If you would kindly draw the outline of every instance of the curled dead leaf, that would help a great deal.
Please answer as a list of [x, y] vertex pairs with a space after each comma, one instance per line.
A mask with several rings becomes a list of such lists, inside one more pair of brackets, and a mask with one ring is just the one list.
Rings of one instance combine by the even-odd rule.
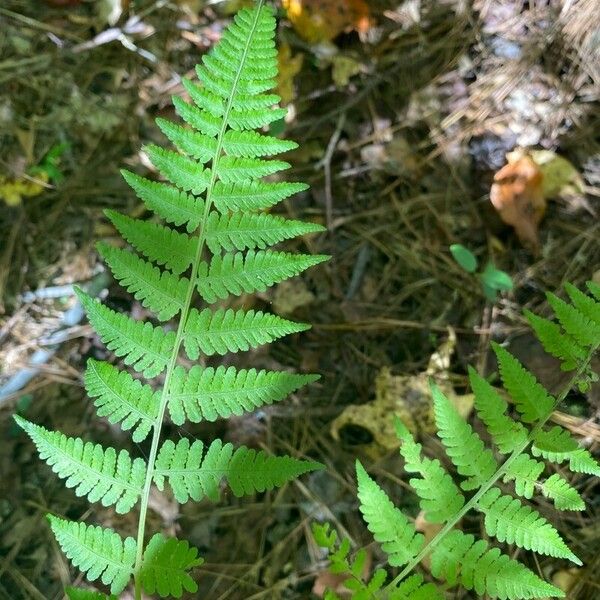
[[525, 155], [506, 165], [495, 174], [490, 193], [490, 200], [504, 222], [514, 227], [515, 231], [521, 242], [536, 253], [539, 249], [538, 226], [544, 215], [546, 208], [546, 202], [543, 192], [543, 176], [541, 170], [531, 157]]

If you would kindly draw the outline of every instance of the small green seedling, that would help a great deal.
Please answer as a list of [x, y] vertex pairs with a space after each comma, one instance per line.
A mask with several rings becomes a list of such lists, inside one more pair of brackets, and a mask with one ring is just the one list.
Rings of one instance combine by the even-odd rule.
[[[481, 284], [485, 297], [492, 302], [496, 300], [498, 292], [513, 290], [513, 282], [509, 274], [504, 271], [497, 269], [493, 263], [489, 261], [481, 272], [477, 274]], [[453, 244], [449, 247], [453, 257], [460, 267], [468, 273], [474, 274], [478, 266], [478, 261], [475, 255], [462, 244]]]

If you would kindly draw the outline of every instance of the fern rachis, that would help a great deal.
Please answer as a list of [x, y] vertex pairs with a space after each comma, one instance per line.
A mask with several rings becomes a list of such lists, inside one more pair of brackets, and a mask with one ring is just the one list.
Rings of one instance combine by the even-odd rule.
[[[433, 383], [431, 387], [438, 434], [461, 479], [460, 487], [473, 495], [465, 497], [441, 463], [421, 456], [421, 449], [403, 423], [396, 419], [396, 428], [407, 471], [421, 476], [408, 481], [417, 493], [426, 520], [443, 525], [438, 533], [427, 542], [361, 465], [357, 463], [358, 494], [361, 511], [369, 529], [388, 557], [388, 564], [402, 569], [387, 585], [385, 571], [378, 569], [370, 581], [364, 581], [362, 572], [349, 557], [350, 548], [345, 539], [341, 544], [327, 526], [315, 526], [316, 540], [331, 552], [332, 564], [338, 573], [348, 573], [348, 586], [354, 599], [420, 600], [445, 598], [441, 590], [412, 571], [429, 555], [431, 575], [449, 585], [459, 584], [481, 595], [504, 599], [563, 597], [564, 593], [489, 543], [459, 530], [461, 519], [471, 510], [483, 514], [485, 531], [490, 538], [544, 555], [568, 560], [581, 566], [581, 561], [569, 548], [549, 521], [520, 498], [529, 499], [538, 491], [551, 500], [557, 510], [583, 511], [585, 505], [577, 490], [557, 472], [543, 479], [545, 462], [568, 464], [570, 471], [600, 476], [600, 467], [588, 451], [580, 447], [567, 431], [557, 426], [546, 428], [546, 422], [574, 385], [586, 390], [597, 377], [590, 369], [591, 358], [600, 346], [600, 295], [598, 286], [589, 283], [592, 297], [569, 285], [567, 289], [571, 304], [549, 293], [548, 297], [557, 321], [527, 315], [546, 350], [560, 360], [563, 370], [573, 372], [568, 384], [555, 399], [505, 348], [494, 344], [502, 383], [512, 399], [520, 420], [515, 420], [506, 414], [508, 405], [498, 392], [471, 368], [468, 375], [475, 395], [475, 409], [491, 440], [491, 448], [460, 416], [452, 404]], [[514, 486], [514, 495], [499, 486], [503, 483]], [[327, 599], [338, 597], [331, 592]]]
[[[272, 286], [327, 259], [323, 256], [296, 255], [268, 249], [280, 241], [323, 230], [320, 226], [258, 212], [307, 187], [303, 183], [265, 182], [260, 179], [289, 167], [287, 162], [264, 158], [292, 149], [297, 145], [255, 131], [282, 117], [286, 110], [273, 108], [279, 97], [264, 93], [274, 86], [277, 70], [273, 16], [260, 0], [254, 9], [243, 9], [196, 71], [203, 85], [183, 81], [192, 103], [174, 97], [174, 105], [187, 128], [159, 118], [158, 125], [181, 153], [149, 144], [144, 150], [166, 182], [155, 182], [124, 170], [124, 178], [148, 208], [168, 225], [135, 219], [107, 210], [107, 217], [137, 253], [100, 243], [98, 249], [116, 279], [162, 322], [177, 318], [175, 332], [116, 312], [77, 290], [90, 322], [108, 348], [145, 379], [165, 376], [160, 390], [107, 363], [89, 360], [85, 377], [86, 388], [100, 414], [127, 431], [137, 443], [152, 434], [148, 459], [131, 458], [129, 453], [51, 431], [17, 417], [17, 421], [33, 440], [41, 456], [76, 494], [125, 514], [140, 504], [136, 538], [123, 538], [115, 531], [49, 516], [51, 527], [63, 551], [90, 581], [101, 581], [114, 594], [120, 594], [133, 576], [136, 600], [144, 593], [178, 597], [184, 592], [198, 590], [189, 570], [202, 564], [196, 550], [183, 541], [155, 533], [146, 544], [146, 517], [152, 484], [162, 491], [167, 482], [178, 502], [207, 498], [217, 501], [224, 480], [236, 496], [273, 489], [321, 464], [223, 443], [217, 439], [206, 445], [198, 440], [160, 441], [167, 411], [177, 425], [239, 414], [282, 399], [289, 393], [315, 380], [318, 376], [196, 365], [188, 369], [178, 364], [183, 351], [192, 362], [200, 357], [246, 350], [309, 327], [260, 311], [194, 307], [197, 299], [209, 303]], [[105, 595], [70, 588], [70, 598], [93, 600]]]

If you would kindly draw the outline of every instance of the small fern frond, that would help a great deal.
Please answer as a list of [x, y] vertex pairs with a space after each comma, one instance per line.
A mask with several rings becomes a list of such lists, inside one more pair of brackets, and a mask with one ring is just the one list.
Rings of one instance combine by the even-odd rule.
[[117, 281], [148, 309], [154, 312], [160, 321], [168, 321], [183, 309], [189, 281], [186, 277], [180, 278], [170, 272], [161, 270], [130, 252], [113, 247], [99, 242], [97, 247], [100, 254], [108, 265]]
[[107, 418], [111, 424], [119, 423], [124, 432], [133, 428], [132, 437], [133, 441], [139, 443], [146, 438], [152, 427], [157, 414], [160, 397], [149, 385], [144, 385], [125, 371], [120, 370], [105, 362], [89, 359], [84, 377], [84, 383], [88, 394], [94, 401], [98, 416]]
[[358, 490], [359, 508], [368, 527], [374, 537], [388, 557], [388, 561], [391, 566], [401, 566], [407, 563], [419, 553], [424, 543], [424, 536], [416, 532], [414, 527], [399, 509], [395, 507], [387, 495], [369, 476], [358, 460], [356, 464]]
[[425, 583], [421, 574], [414, 574], [396, 586], [390, 591], [389, 600], [444, 600], [446, 596], [432, 583]]
[[252, 310], [247, 311], [230, 309], [213, 311], [209, 309], [198, 310], [192, 309], [186, 322], [184, 342], [185, 351], [191, 360], [197, 360], [200, 351], [209, 356], [216, 354], [222, 355], [231, 352], [244, 351], [273, 341], [281, 337], [310, 329], [309, 325], [293, 322], [282, 318], [276, 315]]
[[[600, 337], [600, 322], [597, 322], [588, 316], [587, 304], [577, 301], [584, 308], [585, 312], [580, 312], [577, 307], [571, 305], [551, 293], [547, 293], [547, 299], [553, 310], [558, 320], [567, 334], [573, 338], [580, 344], [585, 347], [589, 347], [597, 344]], [[592, 304], [590, 311], [593, 315], [596, 304], [591, 298], [587, 298]], [[588, 297], [582, 294], [584, 298]]]
[[212, 200], [218, 211], [225, 215], [228, 211], [255, 211], [267, 209], [292, 195], [308, 189], [308, 185], [300, 183], [278, 182], [246, 181], [226, 184], [218, 180], [213, 189]]
[[198, 557], [198, 552], [196, 548], [190, 546], [187, 541], [183, 541], [172, 538], [168, 538], [157, 532], [150, 540], [144, 551], [143, 559], [140, 573], [142, 585], [145, 591], [150, 594], [158, 593], [161, 598], [170, 597], [180, 598], [184, 591], [194, 593], [198, 590], [198, 586], [187, 571], [193, 568], [199, 566], [204, 562], [202, 558]]
[[219, 439], [212, 441], [204, 456], [204, 444], [198, 440], [191, 443], [187, 438], [183, 438], [176, 444], [169, 440], [164, 442], [157, 457], [155, 475], [155, 483], [160, 490], [164, 490], [164, 482], [167, 478], [177, 500], [181, 503], [185, 503], [191, 498], [196, 501], [206, 497], [214, 501], [219, 500], [219, 489], [221, 480], [226, 479], [235, 497], [273, 489], [304, 473], [322, 468], [320, 463], [295, 459], [288, 456], [271, 456], [262, 451], [257, 451], [243, 446], [234, 450], [232, 443], [223, 444]]
[[600, 328], [600, 302], [596, 302], [595, 300], [578, 289], [578, 288], [567, 282], [565, 288], [575, 308], [589, 319]]
[[478, 508], [485, 516], [485, 527], [487, 534], [494, 537], [501, 542], [514, 543], [521, 548], [534, 551], [541, 554], [559, 558], [566, 558], [579, 565], [583, 564], [569, 549], [554, 527], [536, 511], [528, 506], [522, 504], [519, 500], [507, 495], [503, 495], [498, 488], [492, 486], [481, 498], [478, 503]]
[[544, 495], [552, 500], [556, 509], [563, 511], [581, 511], [585, 509], [585, 504], [578, 491], [559, 475], [555, 473], [542, 483], [541, 488]]
[[68, 488], [74, 488], [77, 496], [86, 496], [90, 502], [101, 502], [103, 506], [115, 505], [116, 513], [125, 514], [137, 503], [142, 491], [146, 470], [146, 464], [140, 457], [133, 460], [125, 450], [117, 451], [112, 447], [105, 448], [98, 444], [83, 442], [81, 438], [68, 437], [59, 431], [51, 431], [27, 421], [16, 414], [14, 419], [33, 441], [40, 456], [65, 483]]
[[171, 417], [175, 424], [182, 425], [186, 419], [196, 423], [203, 420], [214, 421], [218, 418], [227, 418], [233, 415], [238, 416], [246, 412], [281, 400], [301, 387], [317, 380], [319, 375], [302, 375], [292, 373], [251, 369], [236, 370], [234, 367], [202, 368], [196, 365], [187, 371], [182, 367], [177, 367], [174, 372], [168, 399], [168, 405]]
[[547, 319], [538, 316], [526, 310], [525, 315], [529, 323], [535, 332], [538, 338], [547, 352], [561, 361], [561, 369], [564, 371], [570, 371], [576, 369], [579, 364], [585, 359], [586, 354], [585, 350], [578, 345], [573, 338], [565, 334], [563, 334], [559, 325]]
[[206, 163], [212, 159], [217, 148], [217, 140], [211, 137], [184, 127], [165, 119], [157, 118], [156, 123], [161, 130], [172, 143], [186, 154], [196, 159], [202, 164]]
[[253, 214], [242, 213], [222, 214], [214, 211], [209, 217], [206, 228], [206, 242], [211, 252], [216, 253], [222, 249], [227, 251], [252, 249], [256, 248], [263, 249], [284, 240], [311, 233], [321, 232], [325, 228], [318, 224], [286, 219], [278, 216], [265, 213]]
[[474, 405], [479, 417], [485, 425], [499, 451], [503, 454], [509, 454], [522, 445], [527, 441], [528, 432], [520, 422], [515, 421], [506, 415], [508, 407], [507, 403], [489, 383], [476, 372], [473, 368], [469, 365], [469, 378], [472, 389], [475, 395]]
[[132, 218], [111, 210], [106, 210], [105, 213], [122, 236], [136, 249], [146, 257], [160, 265], [164, 265], [176, 275], [180, 274], [188, 268], [194, 259], [195, 247], [193, 239], [168, 227], [147, 221]]
[[534, 456], [540, 456], [553, 463], [560, 464], [568, 460], [570, 471], [600, 476], [600, 466], [588, 451], [580, 447], [567, 430], [559, 426], [555, 426], [551, 429], [538, 431], [533, 441], [532, 452]]
[[290, 168], [290, 164], [284, 161], [272, 160], [266, 160], [258, 158], [241, 158], [225, 155], [219, 161], [217, 173], [220, 180], [225, 183], [230, 183], [257, 179], [274, 174], [276, 172]]
[[245, 254], [239, 253], [227, 253], [222, 256], [214, 255], [209, 265], [205, 262], [201, 263], [198, 270], [198, 290], [203, 299], [209, 303], [213, 303], [220, 299], [224, 299], [231, 295], [238, 296], [244, 293], [251, 293], [255, 291], [264, 291], [269, 287], [286, 279], [296, 276], [307, 269], [329, 259], [328, 256], [295, 254], [268, 250], [251, 251]]
[[533, 497], [534, 490], [539, 478], [545, 467], [544, 464], [531, 458], [526, 452], [517, 456], [515, 460], [508, 463], [505, 468], [504, 482], [514, 481], [515, 491], [519, 496], [529, 499]]
[[425, 512], [425, 519], [432, 523], [443, 523], [449, 519], [461, 509], [465, 502], [464, 497], [450, 476], [437, 459], [425, 458], [421, 456], [421, 444], [416, 443], [413, 437], [402, 422], [396, 417], [395, 422], [396, 433], [401, 443], [400, 452], [406, 461], [405, 470], [410, 473], [417, 473], [421, 475], [421, 479], [413, 478], [408, 481], [419, 497], [421, 509]]
[[489, 594], [493, 598], [508, 600], [548, 597], [564, 597], [564, 593], [559, 589], [545, 582], [523, 565], [503, 554], [496, 548], [489, 549], [488, 545], [484, 540], [475, 541], [474, 536], [455, 529], [448, 533], [433, 550], [431, 557], [431, 571], [434, 576], [445, 581], [451, 586], [459, 582], [468, 590], [473, 590], [479, 595]]
[[460, 484], [464, 490], [473, 490], [478, 488], [491, 478], [498, 466], [492, 452], [485, 447], [483, 442], [468, 423], [464, 420], [450, 401], [446, 398], [437, 385], [431, 382], [430, 387], [434, 404], [435, 417], [439, 435], [449, 457], [457, 468], [458, 473], [467, 479]]
[[188, 233], [194, 232], [200, 224], [204, 210], [204, 204], [201, 199], [185, 193], [170, 185], [149, 180], [124, 169], [120, 171], [124, 179], [148, 208], [168, 222], [178, 226], [185, 225]]
[[515, 357], [496, 343], [491, 343], [496, 354], [501, 377], [505, 388], [510, 394], [514, 401], [516, 407], [525, 423], [534, 423], [547, 417], [552, 411], [556, 403], [555, 400], [537, 380], [531, 372], [525, 369]]
[[90, 297], [77, 287], [75, 291], [88, 316], [89, 321], [104, 343], [115, 355], [123, 358], [124, 362], [148, 378], [157, 376], [165, 369], [173, 351], [176, 336], [174, 331], [165, 332], [160, 328], [155, 328], [148, 322], [136, 321], [122, 314], [115, 312]]
[[293, 150], [297, 148], [298, 144], [289, 140], [284, 140], [274, 137], [260, 134], [254, 131], [238, 131], [230, 130], [224, 133], [223, 144], [223, 148], [226, 154], [237, 157], [258, 157], [270, 155], [275, 155]]
[[59, 545], [66, 556], [70, 559], [74, 566], [80, 569], [91, 583], [99, 579], [105, 585], [109, 586], [112, 594], [121, 594], [132, 576], [136, 553], [136, 543], [132, 537], [127, 537], [124, 541], [114, 530], [97, 526], [89, 526], [82, 522], [69, 521], [48, 515], [51, 527]]

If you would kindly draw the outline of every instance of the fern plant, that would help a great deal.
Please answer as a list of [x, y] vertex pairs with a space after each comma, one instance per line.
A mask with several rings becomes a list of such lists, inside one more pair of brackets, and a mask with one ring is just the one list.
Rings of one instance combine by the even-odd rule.
[[[564, 428], [546, 425], [550, 416], [575, 384], [584, 390], [598, 377], [590, 368], [590, 360], [600, 344], [600, 286], [589, 282], [589, 296], [570, 284], [566, 286], [569, 302], [548, 293], [548, 299], [556, 320], [546, 319], [527, 312], [526, 317], [548, 353], [560, 360], [562, 370], [573, 373], [568, 386], [555, 398], [506, 350], [498, 344], [493, 345], [506, 394], [512, 399], [518, 419], [509, 417], [507, 400], [471, 367], [469, 373], [477, 415], [488, 435], [485, 441], [459, 414], [454, 406], [433, 382], [431, 386], [438, 435], [459, 477], [457, 483], [439, 460], [423, 456], [422, 449], [401, 421], [396, 418], [395, 425], [406, 472], [416, 475], [408, 481], [416, 493], [425, 520], [439, 527], [439, 532], [429, 541], [415, 529], [413, 522], [398, 508], [358, 461], [356, 465], [360, 511], [369, 529], [387, 557], [388, 566], [400, 569], [399, 573], [386, 583], [387, 572], [380, 567], [368, 581], [363, 574], [364, 555], [361, 551], [352, 559], [348, 540], [339, 541], [327, 524], [314, 526], [316, 542], [329, 551], [333, 572], [348, 576], [345, 584], [355, 600], [379, 599], [396, 600], [443, 600], [443, 589], [459, 584], [481, 596], [504, 599], [563, 597], [564, 593], [486, 540], [460, 530], [461, 519], [472, 510], [483, 515], [483, 529], [490, 538], [539, 554], [566, 560], [581, 566], [581, 561], [567, 545], [553, 525], [526, 501], [539, 494], [550, 500], [558, 511], [582, 511], [586, 507], [577, 489], [557, 471], [545, 477], [544, 473], [552, 463], [575, 473], [600, 476], [600, 467], [588, 450], [581, 448]], [[427, 557], [431, 575], [445, 584], [441, 587], [412, 571]], [[332, 600], [339, 597], [331, 590], [325, 599]]]
[[[136, 600], [144, 593], [180, 597], [184, 591], [196, 592], [197, 586], [189, 572], [203, 561], [188, 543], [156, 533], [147, 540], [146, 521], [151, 486], [163, 490], [167, 484], [179, 502], [219, 499], [222, 483], [226, 481], [235, 496], [269, 490], [322, 465], [316, 462], [275, 455], [214, 440], [208, 444], [183, 438], [176, 442], [161, 439], [167, 413], [173, 423], [210, 421], [244, 413], [280, 400], [293, 391], [316, 380], [319, 376], [230, 367], [183, 366], [184, 354], [189, 361], [254, 348], [309, 327], [266, 312], [216, 307], [216, 301], [265, 289], [325, 260], [326, 256], [297, 255], [268, 248], [281, 241], [323, 230], [319, 225], [290, 220], [261, 211], [306, 188], [305, 184], [267, 181], [262, 178], [290, 167], [286, 162], [263, 158], [296, 148], [296, 143], [271, 137], [260, 130], [284, 116], [286, 110], [273, 107], [280, 99], [267, 91], [274, 87], [277, 70], [274, 15], [261, 1], [252, 9], [242, 9], [197, 70], [201, 85], [185, 79], [183, 83], [193, 103], [174, 97], [175, 108], [188, 127], [163, 119], [156, 122], [177, 150], [150, 145], [145, 150], [165, 181], [156, 182], [124, 170], [123, 177], [149, 209], [168, 224], [135, 219], [107, 210], [108, 218], [136, 252], [100, 243], [98, 249], [116, 279], [163, 323], [176, 318], [176, 327], [167, 328], [121, 315], [77, 289], [90, 322], [106, 346], [143, 380], [108, 362], [88, 361], [84, 384], [100, 416], [128, 431], [136, 444], [151, 438], [147, 460], [116, 449], [71, 437], [15, 417], [37, 447], [40, 455], [76, 494], [125, 514], [139, 506], [137, 537], [124, 537], [115, 531], [49, 514], [51, 528], [65, 555], [93, 582], [101, 582], [117, 597], [133, 579]], [[105, 598], [102, 593], [70, 588], [71, 599]], [[210, 306], [198, 307], [198, 299]]]

